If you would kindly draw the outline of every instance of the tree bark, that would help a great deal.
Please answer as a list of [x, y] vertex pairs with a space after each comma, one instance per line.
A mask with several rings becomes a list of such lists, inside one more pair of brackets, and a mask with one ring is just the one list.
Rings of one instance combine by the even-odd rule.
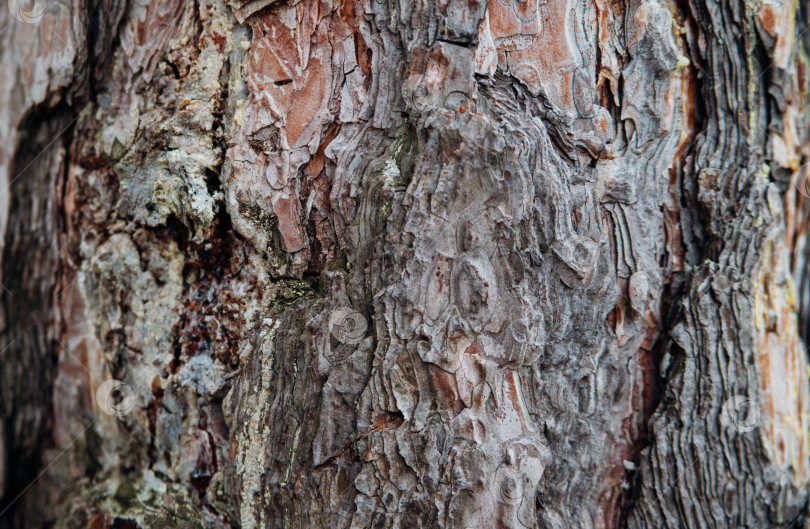
[[63, 3], [13, 0], [0, 13], [0, 226], [2, 302], [0, 345], [0, 528], [657, 528], [806, 527], [809, 476], [806, 336], [810, 323], [807, 234], [810, 4], [785, 0], [216, 0], [72, 0]]

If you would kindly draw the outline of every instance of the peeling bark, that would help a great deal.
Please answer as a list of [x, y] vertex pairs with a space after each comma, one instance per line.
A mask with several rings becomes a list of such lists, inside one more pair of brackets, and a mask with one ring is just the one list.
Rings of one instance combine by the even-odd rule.
[[2, 282], [0, 397], [0, 527], [410, 528], [800, 527], [805, 523], [808, 495], [808, 368], [803, 342], [808, 324], [806, 160], [808, 145], [808, 6], [783, 0], [753, 3], [706, 0], [439, 0], [435, 2], [322, 0], [96, 0], [49, 4], [12, 2], [0, 15], [0, 143]]

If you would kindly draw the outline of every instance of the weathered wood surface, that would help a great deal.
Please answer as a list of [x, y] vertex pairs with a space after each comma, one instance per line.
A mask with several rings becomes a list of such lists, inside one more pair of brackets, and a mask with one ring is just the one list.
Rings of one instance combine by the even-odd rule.
[[522, 528], [796, 527], [804, 524], [808, 498], [807, 360], [803, 344], [810, 301], [805, 241], [807, 205], [792, 181], [808, 153], [808, 4], [784, 1], [592, 0], [227, 0], [73, 0], [63, 3], [12, 3], [0, 13], [0, 179], [3, 302], [0, 377], [1, 527]]

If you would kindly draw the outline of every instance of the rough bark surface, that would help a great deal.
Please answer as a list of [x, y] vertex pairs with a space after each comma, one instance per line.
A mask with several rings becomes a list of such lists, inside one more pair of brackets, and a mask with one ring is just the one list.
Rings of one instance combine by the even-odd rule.
[[2, 298], [0, 329], [0, 528], [557, 528], [804, 527], [808, 500], [808, 366], [802, 339], [810, 323], [806, 192], [800, 167], [809, 153], [810, 7], [803, 2], [721, 0], [87, 0], [47, 3], [12, 1], [0, 13], [0, 230]]

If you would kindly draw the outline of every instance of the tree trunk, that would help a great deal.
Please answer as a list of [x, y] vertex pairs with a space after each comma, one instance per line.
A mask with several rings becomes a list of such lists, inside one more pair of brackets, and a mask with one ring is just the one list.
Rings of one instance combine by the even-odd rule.
[[805, 527], [810, 477], [808, 366], [802, 339], [810, 329], [810, 262], [806, 245], [810, 108], [810, 3], [785, 0], [299, 0], [10, 0], [0, 15], [0, 227], [2, 299], [0, 327], [0, 528], [600, 528]]

